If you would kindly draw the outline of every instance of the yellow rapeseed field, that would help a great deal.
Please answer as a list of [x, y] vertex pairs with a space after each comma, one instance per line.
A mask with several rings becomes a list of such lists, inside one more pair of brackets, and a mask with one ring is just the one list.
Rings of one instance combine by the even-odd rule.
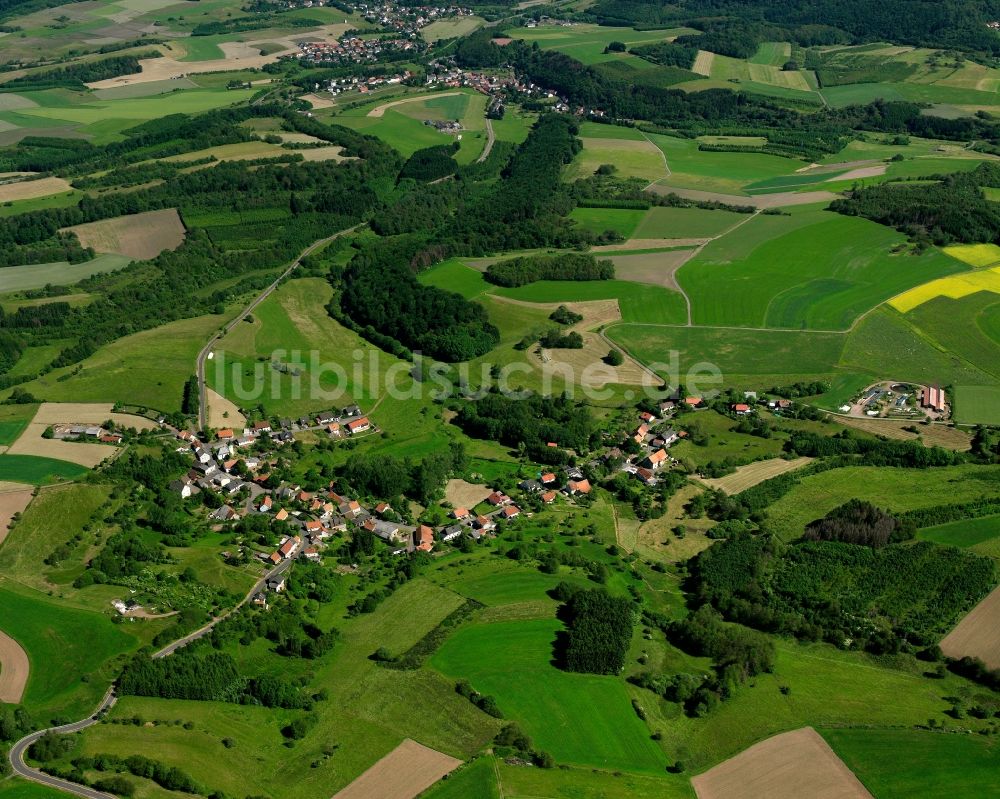
[[993, 244], [964, 244], [943, 247], [945, 253], [974, 267], [984, 267], [1000, 263], [1000, 246]]
[[[888, 301], [890, 305], [901, 312], [905, 313], [928, 301], [940, 296], [956, 299], [982, 291], [989, 291], [1000, 294], [1000, 266], [995, 268], [965, 273], [935, 280], [909, 290]], [[992, 245], [973, 245], [977, 246], [994, 246]]]

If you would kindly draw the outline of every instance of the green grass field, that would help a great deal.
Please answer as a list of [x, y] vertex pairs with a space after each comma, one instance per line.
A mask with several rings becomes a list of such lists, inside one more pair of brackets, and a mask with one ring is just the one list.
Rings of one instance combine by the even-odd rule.
[[965, 519], [921, 529], [916, 536], [922, 540], [928, 540], [943, 545], [954, 546], [962, 548], [971, 548], [996, 538], [1000, 538], [1000, 516], [991, 516], [972, 519]]
[[576, 302], [613, 299], [618, 300], [624, 321], [638, 323], [681, 324], [687, 319], [683, 298], [676, 292], [665, 288], [619, 280], [601, 281], [541, 281], [515, 288], [495, 288], [491, 293], [496, 295], [529, 302], [545, 303], [562, 302]]
[[31, 670], [23, 704], [41, 720], [55, 715], [68, 719], [77, 719], [94, 709], [121, 666], [118, 657], [136, 646], [138, 642], [125, 628], [112, 624], [107, 615], [72, 608], [51, 599], [44, 594], [18, 585], [8, 578], [0, 581], [0, 622], [3, 630], [16, 640], [28, 654]]
[[30, 404], [26, 405], [14, 405], [0, 406], [0, 446], [12, 444], [31, 420], [37, 410], [37, 405]]
[[491, 284], [487, 283], [480, 271], [466, 265], [459, 259], [452, 258], [418, 274], [418, 279], [421, 283], [461, 294], [468, 299], [479, 296], [491, 288]]
[[684, 33], [694, 33], [691, 29], [679, 28], [662, 30], [638, 31], [631, 28], [610, 27], [576, 23], [571, 26], [542, 25], [535, 28], [515, 28], [507, 30], [506, 35], [532, 43], [537, 43], [541, 49], [560, 51], [586, 64], [592, 64], [610, 61], [625, 61], [636, 64], [639, 69], [649, 64], [626, 53], [604, 53], [605, 48], [611, 41], [620, 41], [629, 46], [652, 43], [675, 37]]
[[955, 391], [955, 419], [964, 424], [977, 424], [1000, 425], [1000, 386], [956, 386]]
[[454, 679], [468, 679], [477, 691], [495, 696], [505, 714], [519, 721], [538, 747], [551, 753], [558, 762], [648, 773], [662, 772], [666, 759], [630, 706], [624, 684], [616, 678], [562, 672], [551, 665], [553, 640], [563, 625], [554, 618], [482, 624], [464, 627], [451, 636], [432, 659], [433, 666]]
[[71, 480], [81, 477], [88, 472], [87, 468], [74, 463], [46, 457], [0, 453], [0, 481], [14, 481], [42, 485], [66, 479]]
[[719, 235], [733, 226], [748, 219], [747, 215], [721, 210], [708, 210], [697, 208], [684, 208], [654, 207], [649, 210], [634, 234], [635, 238], [655, 239], [660, 238], [709, 238]]
[[865, 500], [891, 511], [903, 511], [972, 500], [984, 496], [1000, 496], [1000, 467], [966, 465], [923, 471], [890, 467], [847, 467], [807, 476], [789, 492], [767, 509], [768, 520], [773, 530], [785, 541], [800, 535], [807, 524], [853, 498]]
[[132, 261], [124, 255], [104, 254], [86, 262], [71, 265], [67, 262], [59, 262], [44, 264], [35, 264], [0, 268], [0, 292], [19, 291], [41, 288], [48, 284], [59, 285], [70, 285], [97, 274], [121, 270]]
[[997, 743], [989, 737], [967, 734], [946, 734], [915, 730], [829, 730], [820, 732], [834, 750], [876, 797], [919, 797], [923, 799], [979, 799], [995, 792], [997, 784]]
[[[963, 264], [934, 250], [919, 256], [893, 254], [892, 250], [904, 241], [902, 234], [859, 218], [835, 215], [825, 211], [805, 211], [789, 217], [777, 217], [787, 224], [779, 226], [759, 217], [742, 226], [736, 234], [714, 241], [678, 271], [677, 279], [692, 300], [694, 324], [800, 329], [847, 330], [858, 316], [892, 296], [934, 278], [963, 271]], [[759, 239], [755, 227], [762, 227], [772, 235]]]
[[571, 213], [569, 218], [576, 221], [580, 226], [596, 235], [612, 230], [626, 239], [631, 238], [646, 216], [646, 211], [635, 209], [621, 209], [587, 208], [577, 207]]
[[66, 793], [17, 778], [8, 778], [0, 783], [0, 799], [64, 799]]
[[193, 374], [197, 353], [228, 317], [210, 315], [168, 323], [152, 330], [127, 336], [110, 343], [82, 362], [82, 368], [70, 381], [57, 379], [77, 367], [63, 367], [25, 385], [26, 389], [50, 401], [95, 402], [115, 402], [119, 400], [164, 411], [179, 410], [184, 382]]
[[[800, 331], [765, 331], [695, 327], [662, 327], [638, 324], [619, 324], [608, 327], [609, 337], [646, 365], [660, 364], [653, 368], [669, 380], [670, 376], [663, 368], [671, 363], [672, 353], [677, 353], [681, 382], [695, 382], [684, 378], [685, 374], [699, 366], [716, 367], [721, 374], [723, 385], [738, 387], [744, 382], [763, 388], [778, 383], [787, 383], [795, 376], [826, 376], [835, 370], [846, 338], [843, 334]], [[719, 387], [719, 383], [700, 382], [701, 391]]]
[[[996, 383], [997, 377], [983, 370], [994, 365], [987, 363], [977, 365], [963, 359], [932, 341], [919, 329], [912, 325], [910, 316], [901, 314], [884, 305], [866, 316], [847, 337], [840, 364], [844, 368], [852, 371], [905, 381], [959, 385], [987, 385]], [[958, 317], [953, 319], [957, 327], [964, 327], [968, 320]]]

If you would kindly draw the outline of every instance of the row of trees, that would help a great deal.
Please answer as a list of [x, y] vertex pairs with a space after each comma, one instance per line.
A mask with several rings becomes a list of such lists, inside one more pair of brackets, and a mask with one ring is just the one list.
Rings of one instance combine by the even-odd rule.
[[508, 287], [517, 287], [541, 280], [557, 280], [576, 281], [609, 280], [614, 278], [615, 272], [613, 262], [607, 258], [599, 260], [592, 255], [584, 253], [568, 253], [549, 257], [543, 256], [524, 256], [511, 259], [498, 261], [488, 266], [485, 276], [488, 281], [497, 285]]

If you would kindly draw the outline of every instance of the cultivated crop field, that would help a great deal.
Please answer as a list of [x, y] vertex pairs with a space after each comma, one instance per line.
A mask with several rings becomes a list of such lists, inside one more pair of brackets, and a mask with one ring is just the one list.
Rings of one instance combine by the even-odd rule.
[[958, 658], [969, 656], [980, 659], [988, 668], [995, 669], [1000, 668], [1000, 588], [997, 588], [968, 613], [948, 635], [940, 643], [942, 652], [949, 657]]
[[979, 424], [1000, 425], [1000, 386], [955, 386], [955, 419], [964, 424]]
[[48, 196], [65, 192], [71, 192], [72, 188], [69, 183], [62, 178], [54, 177], [46, 177], [33, 180], [23, 180], [0, 183], [0, 202], [10, 202]]
[[74, 226], [66, 229], [76, 235], [82, 246], [91, 248], [100, 253], [113, 253], [137, 260], [151, 259], [163, 251], [176, 249], [184, 240], [185, 230], [176, 209], [164, 209]]
[[876, 797], [919, 796], [923, 799], [979, 799], [990, 794], [996, 786], [997, 743], [989, 737], [963, 734], [945, 734], [922, 730], [823, 729], [821, 734], [844, 762]]
[[788, 460], [777, 458], [759, 461], [739, 467], [732, 474], [719, 478], [704, 478], [700, 481], [714, 489], [720, 490], [731, 495], [738, 493], [771, 478], [802, 467], [812, 461], [812, 458], [802, 457]]
[[774, 799], [797, 799], [807, 793], [811, 796], [828, 796], [840, 799], [872, 799], [871, 795], [830, 748], [820, 735], [811, 728], [806, 728], [771, 737], [691, 780], [699, 799], [753, 799], [764, 796]]
[[787, 224], [786, 231], [767, 224], [769, 236], [757, 238], [758, 218], [741, 227], [739, 237], [725, 237], [708, 245], [678, 272], [678, 281], [691, 299], [695, 324], [757, 327], [847, 330], [859, 315], [910, 287], [963, 269], [960, 263], [934, 250], [919, 256], [894, 254], [893, 249], [902, 243], [904, 237], [892, 230], [858, 218], [839, 216], [823, 211], [803, 211], [791, 217], [776, 217]]
[[334, 799], [366, 799], [375, 795], [387, 799], [412, 799], [462, 764], [461, 760], [443, 754], [411, 740], [406, 740], [377, 762], [348, 786], [335, 794]]

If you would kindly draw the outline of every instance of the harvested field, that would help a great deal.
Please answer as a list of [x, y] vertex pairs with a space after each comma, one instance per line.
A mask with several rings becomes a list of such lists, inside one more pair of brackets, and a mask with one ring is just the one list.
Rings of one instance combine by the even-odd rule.
[[454, 507], [463, 507], [469, 510], [484, 500], [490, 493], [490, 489], [482, 484], [473, 484], [461, 479], [449, 479], [446, 485], [445, 492], [445, 499]]
[[675, 247], [695, 247], [706, 243], [710, 239], [704, 238], [651, 239], [643, 238], [632, 238], [625, 242], [614, 244], [594, 246], [590, 251], [596, 253], [629, 250], [638, 250], [661, 249]]
[[33, 495], [33, 487], [18, 483], [0, 482], [0, 545], [4, 541], [7, 535], [12, 517], [17, 513], [23, 512], [30, 502]]
[[150, 419], [130, 414], [113, 412], [113, 403], [72, 403], [44, 402], [39, 407], [31, 423], [57, 424], [62, 423], [99, 424], [109, 419], [118, 424], [140, 430], [155, 428], [156, 424]]
[[699, 799], [852, 799], [872, 799], [871, 795], [820, 736], [810, 726], [795, 731], [774, 736], [754, 746], [691, 780]]
[[229, 427], [238, 428], [244, 427], [246, 423], [246, 418], [240, 411], [238, 406], [230, 400], [210, 388], [206, 388], [207, 407], [207, 418], [209, 426], [215, 428]]
[[0, 703], [19, 704], [22, 700], [30, 669], [27, 655], [22, 647], [12, 638], [0, 631]]
[[611, 258], [615, 268], [615, 275], [618, 279], [661, 286], [677, 291], [681, 291], [675, 277], [677, 270], [695, 254], [694, 248], [686, 250], [674, 250], [665, 252], [615, 256]]
[[782, 192], [752, 196], [752, 197], [676, 187], [657, 183], [648, 187], [649, 190], [659, 194], [673, 194], [689, 199], [721, 202], [732, 205], [747, 205], [762, 209], [830, 202], [838, 197], [835, 193], [827, 191], [817, 191], [797, 193], [793, 192]]
[[60, 193], [74, 191], [71, 185], [62, 178], [52, 177], [47, 177], [36, 180], [24, 180], [0, 185], [0, 202], [4, 202], [31, 199]]
[[886, 163], [879, 165], [857, 168], [840, 175], [836, 175], [827, 179], [827, 182], [853, 180], [880, 176], [885, 174], [887, 167]]
[[617, 300], [600, 300], [580, 302], [550, 303], [532, 303], [496, 296], [497, 301], [518, 304], [538, 309], [553, 310], [562, 305], [583, 316], [582, 321], [566, 329], [564, 333], [572, 331], [580, 333], [585, 345], [580, 349], [541, 349], [541, 363], [533, 359], [529, 361], [538, 365], [543, 374], [551, 374], [555, 380], [566, 374], [576, 384], [598, 388], [609, 384], [644, 385], [647, 381], [651, 385], [659, 385], [660, 379], [654, 376], [632, 357], [623, 352], [624, 360], [622, 365], [615, 367], [605, 364], [602, 360], [613, 346], [595, 330], [622, 319], [620, 307]]
[[461, 765], [462, 761], [422, 745], [407, 738], [397, 747], [378, 761], [350, 784], [335, 795], [333, 799], [370, 799], [374, 797], [381, 799], [413, 799], [443, 777]]
[[332, 99], [320, 97], [314, 93], [309, 93], [299, 97], [299, 99], [309, 102], [314, 109], [321, 109], [333, 107], [335, 103]]
[[118, 217], [70, 227], [63, 229], [74, 233], [84, 247], [92, 247], [97, 253], [115, 253], [139, 260], [147, 260], [155, 257], [165, 250], [173, 250], [184, 242], [185, 230], [175, 208]]
[[[963, 430], [943, 424], [922, 425], [917, 423], [917, 420], [907, 421], [887, 419], [874, 419], [843, 416], [838, 415], [832, 417], [836, 423], [888, 438], [899, 440], [915, 440], [919, 438], [926, 446], [938, 446], [957, 451], [968, 451], [971, 447], [971, 435]], [[902, 428], [916, 426], [918, 434]]]
[[730, 495], [738, 493], [754, 486], [764, 481], [785, 473], [803, 467], [814, 459], [806, 456], [791, 460], [787, 460], [780, 458], [774, 458], [756, 462], [737, 468], [735, 472], [720, 478], [702, 479], [698, 481], [713, 489], [720, 490]]
[[977, 657], [992, 669], [1000, 668], [1000, 586], [994, 590], [960, 621], [956, 627], [942, 640], [940, 646], [943, 653], [951, 658], [960, 658], [966, 656]]
[[96, 443], [77, 442], [43, 438], [43, 434], [48, 426], [56, 424], [102, 424], [109, 419], [126, 427], [147, 429], [155, 426], [153, 422], [145, 418], [127, 414], [113, 413], [111, 403], [42, 403], [32, 420], [19, 437], [8, 449], [8, 454], [32, 455], [66, 461], [88, 468], [94, 467], [119, 450], [114, 446]]
[[385, 103], [380, 105], [368, 112], [367, 117], [379, 118], [383, 117], [387, 109], [406, 104], [425, 101], [429, 99], [433, 99], [461, 94], [461, 92], [455, 91], [449, 92], [442, 92], [429, 95], [420, 95], [401, 99]]
[[694, 73], [708, 77], [711, 75], [713, 62], [715, 57], [714, 53], [707, 51], [699, 50], [691, 70]]

